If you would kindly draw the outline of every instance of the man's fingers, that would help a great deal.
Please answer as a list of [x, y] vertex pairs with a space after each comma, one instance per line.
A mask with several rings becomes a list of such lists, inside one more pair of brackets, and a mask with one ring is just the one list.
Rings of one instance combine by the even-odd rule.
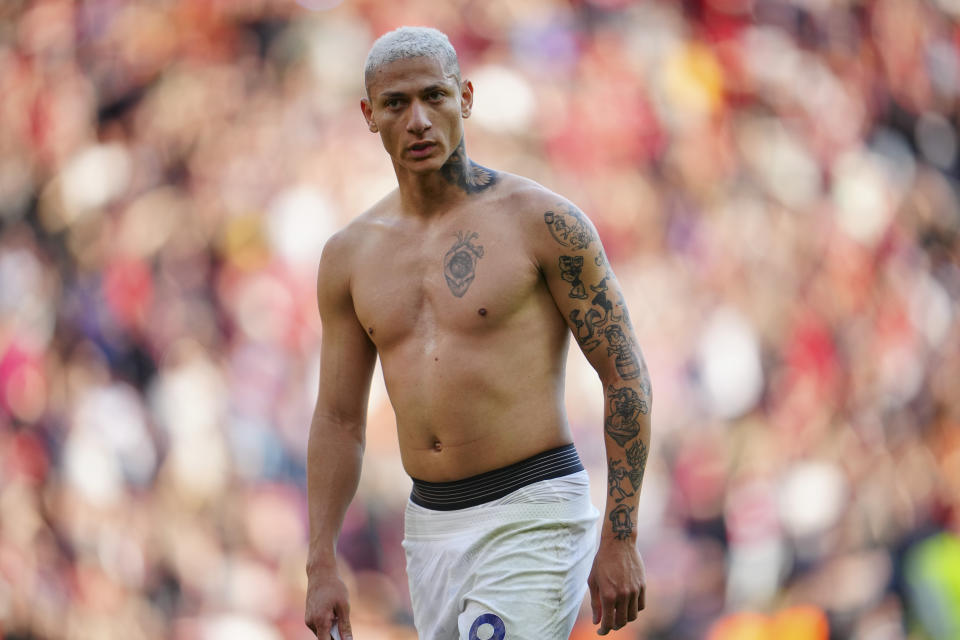
[[631, 621], [636, 620], [638, 613], [638, 604], [639, 596], [631, 594], [628, 598], [627, 613], [627, 621]]
[[331, 622], [325, 622], [322, 618], [321, 620], [308, 623], [306, 626], [314, 633], [317, 638], [322, 638], [325, 640], [329, 638], [331, 625]]
[[613, 628], [616, 630], [621, 628], [626, 625], [628, 618], [629, 600], [636, 600], [630, 595], [620, 595], [616, 601], [616, 609], [614, 617], [615, 626]]
[[341, 639], [344, 640], [353, 640], [352, 631], [349, 618], [349, 605], [346, 603], [341, 603], [336, 606], [337, 625]]
[[638, 601], [638, 610], [641, 611], [645, 609], [645, 585], [642, 585], [640, 591]]
[[599, 635], [605, 635], [610, 630], [614, 628], [616, 607], [616, 602], [615, 595], [611, 596], [602, 597], [602, 615]]
[[599, 593], [599, 589], [595, 581], [591, 579], [588, 583], [590, 593], [592, 614], [593, 614], [593, 624], [597, 624], [600, 622], [602, 609]]

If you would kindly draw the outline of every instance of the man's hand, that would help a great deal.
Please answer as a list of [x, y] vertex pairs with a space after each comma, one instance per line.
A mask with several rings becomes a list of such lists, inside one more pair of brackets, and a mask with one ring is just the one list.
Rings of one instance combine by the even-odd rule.
[[305, 610], [305, 622], [307, 627], [314, 632], [319, 640], [329, 640], [332, 636], [332, 629], [335, 623], [343, 640], [353, 640], [349, 617], [348, 593], [345, 585], [334, 568], [317, 570], [309, 575]]
[[636, 619], [639, 611], [645, 609], [645, 572], [643, 563], [633, 540], [602, 539], [588, 580], [594, 624], [601, 624], [597, 635], [605, 635], [611, 630], [617, 630]]

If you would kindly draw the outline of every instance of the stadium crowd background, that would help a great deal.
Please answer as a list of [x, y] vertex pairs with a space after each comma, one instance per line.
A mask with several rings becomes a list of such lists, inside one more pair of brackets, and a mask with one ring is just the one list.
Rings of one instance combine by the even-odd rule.
[[[957, 129], [960, 88], [960, 3], [955, 0], [722, 0], [629, 2], [624, 0], [301, 0], [3, 0], [0, 17], [0, 639], [262, 640], [310, 638], [302, 622], [306, 545], [305, 444], [316, 388], [320, 328], [314, 300], [316, 265], [325, 238], [392, 188], [395, 176], [377, 138], [366, 131], [358, 108], [363, 57], [376, 35], [402, 24], [430, 24], [448, 32], [478, 93], [467, 133], [470, 155], [487, 166], [527, 175], [575, 200], [594, 220], [622, 282], [655, 385], [654, 438], [638, 525], [650, 583], [645, 613], [614, 639], [960, 639], [960, 274]], [[398, 463], [393, 416], [379, 380], [373, 390], [363, 479], [340, 542], [358, 640], [413, 638], [400, 542], [408, 481]], [[568, 413], [600, 506], [605, 492], [601, 388], [582, 356], [573, 352], [568, 367]], [[586, 608], [573, 638], [594, 637]]]

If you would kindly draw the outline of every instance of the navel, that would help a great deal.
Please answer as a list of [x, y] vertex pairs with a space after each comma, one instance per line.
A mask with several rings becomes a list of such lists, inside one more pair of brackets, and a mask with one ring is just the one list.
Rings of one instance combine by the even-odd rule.
[[478, 309], [478, 314], [481, 316], [485, 316], [487, 315], [487, 311], [486, 308], [482, 308], [482, 307]]
[[443, 447], [442, 443], [438, 440], [434, 441], [433, 449], [438, 452], [442, 451]]

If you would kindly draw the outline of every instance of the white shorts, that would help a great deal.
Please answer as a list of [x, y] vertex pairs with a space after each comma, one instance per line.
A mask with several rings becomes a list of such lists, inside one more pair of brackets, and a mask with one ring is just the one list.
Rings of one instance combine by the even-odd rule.
[[420, 640], [552, 640], [569, 637], [587, 588], [587, 581], [598, 542], [598, 512], [589, 499], [589, 481], [585, 470], [561, 477], [535, 482], [485, 504], [447, 511], [431, 510], [408, 501], [405, 514], [405, 536], [403, 541], [415, 623]]

